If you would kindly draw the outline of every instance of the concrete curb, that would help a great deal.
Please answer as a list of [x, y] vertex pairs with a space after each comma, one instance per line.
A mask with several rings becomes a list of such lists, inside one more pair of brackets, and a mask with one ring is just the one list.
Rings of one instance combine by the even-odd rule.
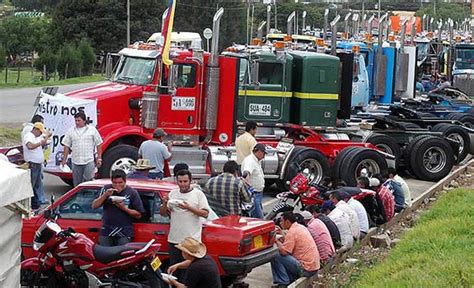
[[[321, 269], [324, 273], [335, 269], [349, 256], [350, 256], [362, 246], [367, 245], [370, 241], [370, 237], [381, 232], [385, 231], [395, 224], [399, 223], [401, 219], [402, 219], [414, 210], [418, 209], [421, 204], [424, 203], [425, 199], [428, 199], [437, 192], [443, 190], [443, 187], [448, 184], [453, 180], [457, 178], [462, 174], [467, 171], [469, 167], [474, 165], [474, 158], [454, 171], [432, 186], [413, 201], [412, 206], [397, 214], [388, 222], [378, 227], [371, 228], [365, 237], [348, 251], [343, 253], [337, 253], [334, 259], [332, 267], [324, 267]], [[312, 287], [312, 282], [318, 279], [317, 275], [309, 278], [301, 277], [287, 287], [289, 288], [301, 288]]]

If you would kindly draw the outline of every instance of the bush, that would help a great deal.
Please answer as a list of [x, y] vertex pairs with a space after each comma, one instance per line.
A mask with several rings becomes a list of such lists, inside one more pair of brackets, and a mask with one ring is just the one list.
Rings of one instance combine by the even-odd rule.
[[77, 77], [81, 75], [82, 63], [81, 54], [76, 48], [69, 44], [64, 45], [59, 52], [57, 67], [60, 79], [63, 79]]
[[6, 54], [5, 50], [3, 46], [0, 46], [0, 69], [4, 68], [6, 65]]
[[42, 73], [43, 73], [43, 67], [46, 66], [46, 70], [47, 78], [43, 80], [49, 80], [50, 77], [55, 71], [57, 63], [58, 60], [56, 55], [54, 53], [47, 50], [41, 54], [37, 60], [35, 60], [34, 65], [36, 69]]
[[87, 40], [83, 38], [79, 43], [77, 49], [81, 55], [82, 61], [82, 71], [81, 76], [90, 75], [92, 75], [93, 68], [96, 60], [96, 58], [92, 47]]

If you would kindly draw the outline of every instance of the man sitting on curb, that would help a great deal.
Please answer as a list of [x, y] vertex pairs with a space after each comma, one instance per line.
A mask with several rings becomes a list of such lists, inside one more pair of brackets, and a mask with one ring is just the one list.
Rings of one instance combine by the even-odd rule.
[[303, 225], [296, 223], [296, 215], [292, 212], [284, 212], [280, 222], [281, 227], [288, 231], [284, 237], [283, 243], [281, 240], [276, 241], [279, 252], [271, 262], [271, 266], [274, 285], [273, 287], [286, 287], [300, 276], [309, 277], [316, 275], [320, 267], [320, 258], [318, 250], [314, 241], [310, 233]]
[[344, 197], [339, 191], [335, 191], [330, 194], [329, 199], [333, 202], [335, 206], [335, 210], [340, 210], [347, 214], [349, 216], [350, 224], [351, 231], [354, 238], [354, 240], [358, 240], [360, 237], [360, 229], [359, 222], [357, 214], [352, 207], [351, 207], [344, 201]]
[[335, 209], [335, 205], [331, 200], [327, 200], [321, 207], [321, 212], [327, 215], [336, 225], [339, 231], [341, 239], [342, 246], [336, 251], [339, 252], [346, 251], [353, 247], [354, 242], [354, 238], [350, 226], [350, 217], [346, 213], [339, 209]]
[[320, 220], [312, 217], [314, 216], [308, 211], [303, 211], [299, 213], [303, 218], [308, 230], [310, 233], [316, 245], [321, 259], [321, 263], [328, 263], [332, 257], [335, 253], [335, 248], [328, 230], [324, 223]]
[[168, 278], [167, 282], [175, 287], [182, 288], [190, 287], [215, 288], [220, 288], [221, 284], [220, 277], [217, 265], [210, 256], [206, 255], [207, 251], [206, 246], [199, 241], [191, 237], [187, 237], [176, 246], [177, 249], [181, 250], [182, 255], [185, 260], [169, 267], [167, 272], [172, 275], [178, 269], [186, 269], [186, 276], [183, 284], [172, 278]]
[[317, 205], [311, 205], [307, 207], [306, 206], [306, 210], [312, 213], [313, 217], [318, 219], [324, 223], [330, 234], [335, 249], [339, 249], [342, 245], [341, 240], [341, 236], [338, 228], [336, 224], [325, 214], [321, 212], [321, 207]]

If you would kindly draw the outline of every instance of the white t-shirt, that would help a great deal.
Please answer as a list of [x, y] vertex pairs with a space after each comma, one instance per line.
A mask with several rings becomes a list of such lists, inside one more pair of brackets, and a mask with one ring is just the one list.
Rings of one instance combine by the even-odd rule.
[[340, 209], [341, 210], [347, 215], [349, 216], [349, 222], [353, 237], [358, 240], [360, 236], [360, 229], [359, 222], [357, 214], [354, 209], [350, 207], [347, 203], [341, 200], [335, 205], [336, 207], [334, 210]]
[[358, 200], [351, 198], [349, 198], [351, 199], [347, 202], [352, 209], [356, 212], [359, 223], [360, 229], [360, 231], [367, 233], [369, 229], [369, 225], [368, 216], [364, 206]]
[[246, 157], [242, 163], [241, 169], [242, 173], [247, 170], [250, 174], [249, 178], [251, 186], [253, 187], [255, 191], [262, 192], [265, 186], [265, 182], [263, 170], [260, 163], [256, 157], [254, 153], [252, 153]]
[[186, 201], [191, 206], [200, 209], [204, 209], [210, 212], [210, 208], [207, 199], [202, 191], [194, 187], [189, 193], [181, 193], [179, 189], [173, 190], [169, 193], [169, 198], [168, 207], [170, 211], [170, 229], [168, 237], [168, 242], [178, 244], [187, 237], [192, 237], [201, 242], [202, 224], [201, 217], [200, 217], [188, 210], [180, 208], [175, 205], [172, 205], [173, 200], [179, 200]]
[[37, 137], [31, 132], [30, 132], [25, 135], [25, 136], [22, 143], [23, 147], [23, 151], [24, 159], [27, 162], [31, 162], [39, 164], [42, 164], [44, 161], [44, 157], [43, 150], [41, 145], [33, 149], [29, 149], [26, 145], [28, 143], [36, 144], [41, 142], [42, 138], [42, 136], [41, 135]]
[[411, 196], [411, 192], [409, 187], [404, 179], [398, 175], [395, 175], [393, 179], [394, 179], [394, 181], [400, 184], [403, 192], [405, 201], [404, 203], [406, 207], [411, 207], [412, 203]]
[[343, 246], [342, 250], [350, 249], [353, 245], [354, 240], [350, 227], [349, 220], [349, 216], [345, 214], [342, 210], [334, 209], [329, 213], [328, 217], [334, 222], [338, 229], [341, 237], [341, 243]]

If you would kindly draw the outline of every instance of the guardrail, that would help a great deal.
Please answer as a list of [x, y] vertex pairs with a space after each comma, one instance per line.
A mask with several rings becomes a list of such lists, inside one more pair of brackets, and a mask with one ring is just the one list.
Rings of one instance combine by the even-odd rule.
[[[350, 250], [342, 253], [337, 253], [334, 259], [332, 267], [327, 266], [322, 268], [323, 273], [336, 269], [346, 258], [358, 250], [363, 246], [367, 245], [370, 241], [371, 236], [384, 232], [394, 225], [399, 223], [401, 219], [405, 218], [407, 216], [413, 211], [417, 209], [437, 192], [442, 191], [445, 185], [449, 184], [450, 182], [469, 170], [468, 168], [474, 165], [474, 158], [468, 162], [455, 170], [425, 191], [413, 201], [412, 206], [397, 214], [388, 222], [378, 227], [371, 228], [365, 237], [362, 239], [358, 245], [354, 245]], [[291, 288], [295, 288], [312, 287], [312, 282], [316, 280], [319, 277], [316, 275], [310, 278], [302, 277], [300, 278], [287, 287]]]

